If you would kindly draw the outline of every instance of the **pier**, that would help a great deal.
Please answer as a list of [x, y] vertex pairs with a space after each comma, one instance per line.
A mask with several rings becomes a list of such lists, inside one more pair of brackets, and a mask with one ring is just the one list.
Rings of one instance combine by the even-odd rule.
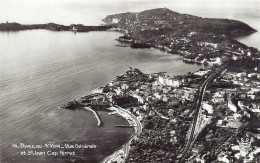
[[84, 109], [85, 109], [92, 112], [94, 115], [97, 121], [97, 126], [100, 127], [101, 125], [101, 121], [97, 113], [97, 112], [92, 109], [88, 107], [84, 107]]

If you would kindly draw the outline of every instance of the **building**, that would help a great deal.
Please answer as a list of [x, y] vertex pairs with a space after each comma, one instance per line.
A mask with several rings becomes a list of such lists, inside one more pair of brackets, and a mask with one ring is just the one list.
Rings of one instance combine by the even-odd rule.
[[162, 94], [161, 94], [157, 92], [156, 92], [153, 94], [155, 98], [160, 99], [162, 98]]
[[168, 102], [169, 98], [165, 95], [165, 97], [164, 95], [162, 99], [164, 102]]
[[213, 106], [205, 102], [202, 103], [202, 108], [207, 111], [208, 114], [213, 114]]
[[124, 83], [122, 85], [121, 83], [121, 88], [125, 90], [128, 89], [129, 89], [129, 85]]
[[113, 101], [113, 97], [117, 94], [114, 92], [108, 92], [107, 94], [106, 92], [106, 97], [108, 101], [112, 102]]
[[92, 89], [92, 94], [99, 93], [103, 93], [104, 89], [104, 87], [100, 87], [98, 88], [97, 88], [93, 90]]
[[211, 71], [209, 70], [204, 70], [195, 72], [194, 71], [194, 75], [203, 76], [207, 74], [207, 73]]
[[158, 83], [162, 85], [176, 87], [180, 87], [182, 84], [182, 80], [177, 78], [172, 78], [169, 76], [164, 75], [166, 74], [160, 74], [158, 78]]
[[224, 97], [214, 97], [212, 101], [215, 103], [224, 103], [225, 101]]
[[232, 100], [228, 100], [228, 107], [231, 111], [236, 112], [237, 112], [237, 107], [230, 101]]
[[204, 150], [204, 146], [201, 144], [197, 145], [194, 145], [194, 148], [192, 150], [193, 153], [197, 154]]

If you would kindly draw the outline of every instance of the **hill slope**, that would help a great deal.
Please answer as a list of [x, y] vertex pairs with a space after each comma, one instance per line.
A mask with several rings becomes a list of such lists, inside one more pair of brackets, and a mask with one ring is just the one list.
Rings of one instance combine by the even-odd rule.
[[224, 56], [231, 57], [234, 55], [252, 55], [256, 56], [259, 55], [258, 49], [250, 48], [230, 38], [234, 36], [249, 34], [257, 31], [245, 23], [236, 20], [222, 19], [203, 18], [186, 14], [181, 14], [170, 10], [166, 8], [159, 8], [157, 9], [148, 10], [136, 13], [126, 13], [110, 15], [103, 19], [104, 22], [115, 27], [119, 30], [123, 31], [129, 39], [133, 40], [135, 44], [144, 44], [153, 46], [169, 52], [181, 54], [185, 58], [202, 62], [208, 61], [212, 58], [219, 56], [223, 57]]

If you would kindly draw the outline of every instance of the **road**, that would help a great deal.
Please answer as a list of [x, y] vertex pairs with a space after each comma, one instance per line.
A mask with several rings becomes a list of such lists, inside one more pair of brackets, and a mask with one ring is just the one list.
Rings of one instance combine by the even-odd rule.
[[118, 150], [111, 155], [107, 157], [104, 161], [101, 162], [106, 163], [110, 163], [116, 161], [119, 163], [120, 162], [125, 162], [125, 160], [127, 157], [129, 153], [130, 147], [130, 145], [133, 139], [134, 139], [138, 136], [139, 136], [142, 131], [142, 126], [140, 122], [139, 122], [137, 118], [128, 111], [116, 105], [117, 106], [110, 107], [119, 112], [117, 113], [121, 115], [129, 121], [130, 125], [132, 124], [130, 123], [134, 123], [135, 129], [135, 134], [130, 137], [127, 142], [123, 145], [121, 149]]
[[198, 93], [198, 97], [195, 103], [194, 109], [196, 110], [195, 115], [195, 117], [193, 121], [191, 132], [189, 139], [186, 146], [180, 155], [177, 157], [182, 159], [178, 162], [184, 162], [186, 154], [190, 151], [190, 149], [193, 145], [194, 142], [196, 138], [196, 130], [199, 126], [199, 122], [198, 124], [200, 117], [199, 119], [201, 112], [201, 103], [203, 99], [205, 91], [209, 82], [213, 80], [216, 77], [217, 73], [218, 72], [214, 72], [199, 86]]

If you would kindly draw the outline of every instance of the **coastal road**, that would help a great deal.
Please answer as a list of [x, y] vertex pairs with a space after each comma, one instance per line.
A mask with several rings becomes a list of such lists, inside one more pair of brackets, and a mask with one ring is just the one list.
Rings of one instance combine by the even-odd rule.
[[135, 130], [135, 135], [133, 135], [125, 145], [125, 149], [124, 147], [125, 151], [124, 149], [125, 158], [128, 156], [130, 148], [130, 145], [133, 139], [137, 137], [137, 136], [141, 134], [142, 130], [142, 128], [141, 124], [136, 117], [124, 109], [119, 107], [117, 108], [119, 109], [126, 114], [127, 114], [131, 117], [132, 121], [133, 119], [136, 125]]
[[219, 73], [215, 72], [214, 71], [204, 82], [204, 83], [199, 86], [198, 93], [198, 97], [195, 103], [194, 109], [196, 110], [195, 114], [195, 118], [194, 118], [190, 135], [189, 139], [186, 146], [180, 155], [177, 157], [182, 159], [178, 162], [184, 162], [186, 154], [189, 152], [191, 147], [192, 147], [198, 133], [196, 133], [196, 129], [200, 128], [199, 127], [199, 125], [201, 110], [201, 103], [203, 99], [205, 91], [209, 82], [213, 80], [217, 75]]
[[118, 150], [111, 155], [106, 158], [103, 162], [104, 163], [110, 163], [116, 161], [122, 163], [124, 163], [129, 153], [130, 147], [130, 145], [133, 139], [135, 139], [142, 131], [142, 126], [141, 124], [135, 116], [128, 111], [116, 105], [116, 106], [111, 107], [112, 109], [122, 116], [127, 119], [131, 126], [131, 123], [134, 123], [135, 129], [135, 134], [130, 137], [127, 142], [123, 145], [121, 149]]

